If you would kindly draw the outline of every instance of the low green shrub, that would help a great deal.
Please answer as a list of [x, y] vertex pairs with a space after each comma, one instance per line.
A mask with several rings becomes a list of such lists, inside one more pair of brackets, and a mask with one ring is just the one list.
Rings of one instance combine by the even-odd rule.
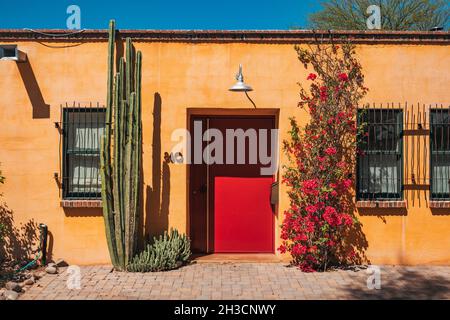
[[136, 255], [128, 265], [127, 270], [131, 272], [151, 272], [164, 271], [178, 268], [187, 262], [191, 254], [190, 245], [190, 241], [186, 235], [180, 235], [177, 230], [171, 229], [170, 233], [164, 232], [164, 234], [158, 238], [154, 237], [153, 243], [147, 245], [145, 249], [140, 254]]

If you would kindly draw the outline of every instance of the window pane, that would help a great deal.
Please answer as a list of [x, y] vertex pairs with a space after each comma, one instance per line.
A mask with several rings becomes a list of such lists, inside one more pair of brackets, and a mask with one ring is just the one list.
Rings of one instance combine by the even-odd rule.
[[449, 194], [450, 190], [449, 191], [450, 173], [450, 154], [445, 154], [447, 155], [443, 155], [436, 157], [433, 161], [433, 170], [432, 174], [433, 178], [432, 183], [432, 194], [444, 196]]
[[78, 151], [96, 151], [100, 150], [100, 139], [103, 134], [105, 125], [105, 112], [92, 112], [86, 111], [84, 112], [70, 112], [68, 116], [68, 123], [69, 127], [68, 132], [68, 150], [77, 152]]
[[399, 126], [401, 119], [399, 119], [401, 113], [397, 110], [369, 110], [364, 110], [360, 119], [365, 125], [365, 131], [366, 135], [363, 137], [361, 147], [367, 151], [393, 151], [400, 152], [400, 141], [401, 127]]
[[396, 194], [400, 193], [399, 182], [400, 176], [397, 155], [372, 155], [370, 156], [365, 156], [360, 159], [359, 172], [359, 192], [365, 194]]
[[69, 193], [83, 193], [88, 194], [101, 192], [101, 182], [99, 172], [99, 156], [81, 156], [71, 155], [68, 162], [69, 164], [69, 174], [70, 178], [69, 185]]
[[450, 116], [447, 110], [432, 110], [431, 113], [432, 135], [432, 139], [431, 140], [433, 151], [450, 151], [449, 137], [450, 135], [450, 128], [449, 124], [450, 120]]

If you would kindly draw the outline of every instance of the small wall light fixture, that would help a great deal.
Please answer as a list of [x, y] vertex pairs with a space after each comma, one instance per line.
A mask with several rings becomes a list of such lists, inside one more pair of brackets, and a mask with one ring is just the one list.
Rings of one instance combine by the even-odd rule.
[[229, 91], [238, 92], [246, 92], [253, 91], [252, 87], [246, 84], [245, 84], [243, 75], [242, 70], [242, 64], [240, 64], [239, 67], [239, 71], [236, 75], [236, 79], [237, 81], [229, 90]]
[[171, 153], [165, 152], [164, 155], [164, 161], [168, 164], [183, 164], [184, 162], [184, 158], [182, 153], [181, 152]]

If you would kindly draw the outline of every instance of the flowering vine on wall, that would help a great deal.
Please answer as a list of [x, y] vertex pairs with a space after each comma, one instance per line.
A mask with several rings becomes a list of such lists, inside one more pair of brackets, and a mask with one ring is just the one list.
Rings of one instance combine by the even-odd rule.
[[306, 69], [311, 70], [307, 78], [309, 88], [301, 86], [299, 107], [304, 108], [309, 114], [309, 120], [305, 126], [300, 128], [295, 118], [291, 118], [290, 140], [284, 142], [283, 148], [289, 159], [289, 165], [284, 167], [283, 181], [289, 188], [290, 207], [285, 213], [285, 218], [282, 225], [282, 244], [279, 249], [282, 253], [289, 252], [293, 259], [293, 263], [306, 272], [325, 270], [332, 265], [357, 263], [361, 261], [361, 251], [366, 244], [358, 238], [362, 235], [359, 223], [355, 215], [354, 204], [354, 186], [357, 140], [357, 136], [362, 133], [362, 129], [358, 128], [356, 119], [359, 102], [369, 90], [364, 85], [364, 78], [361, 65], [355, 55], [355, 49], [352, 44], [346, 43], [340, 46], [335, 44], [326, 45], [320, 44], [306, 48], [296, 47], [299, 59]]

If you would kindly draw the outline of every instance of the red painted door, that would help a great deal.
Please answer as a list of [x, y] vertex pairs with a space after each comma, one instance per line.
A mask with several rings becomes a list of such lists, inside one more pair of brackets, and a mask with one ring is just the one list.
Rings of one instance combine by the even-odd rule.
[[[192, 196], [190, 207], [191, 237], [194, 250], [198, 252], [233, 253], [274, 253], [274, 214], [270, 199], [271, 186], [274, 180], [274, 176], [263, 176], [260, 168], [268, 166], [262, 164], [260, 160], [259, 130], [263, 129], [267, 130], [267, 151], [271, 154], [270, 130], [275, 128], [275, 121], [273, 117], [207, 117], [199, 120], [204, 124], [203, 131], [210, 129], [215, 129], [222, 133], [224, 140], [223, 156], [224, 162], [206, 165], [191, 165], [191, 182], [190, 187]], [[234, 160], [232, 164], [227, 163], [226, 159], [231, 157], [226, 153], [231, 153], [231, 147], [226, 148], [227, 138], [227, 133], [229, 129], [255, 130], [257, 141], [247, 138], [244, 145], [240, 145], [235, 140], [233, 152]], [[238, 159], [243, 151], [245, 155], [245, 163], [239, 163]]]
[[273, 252], [273, 215], [270, 200], [270, 191], [273, 178], [245, 177], [247, 178], [235, 177], [215, 177], [214, 212], [214, 251], [220, 253], [269, 253]]

